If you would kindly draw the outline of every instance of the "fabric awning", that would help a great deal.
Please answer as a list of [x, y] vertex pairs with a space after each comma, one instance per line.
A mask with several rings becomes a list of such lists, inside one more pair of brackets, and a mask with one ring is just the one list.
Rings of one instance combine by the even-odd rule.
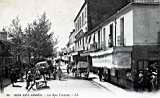
[[81, 53], [80, 56], [90, 56], [90, 53]]
[[73, 55], [78, 55], [78, 52], [72, 52], [74, 53], [70, 53], [70, 55], [75, 56]]
[[99, 56], [103, 56], [104, 55], [113, 53], [113, 48], [111, 48], [105, 51], [102, 51], [91, 53], [90, 54], [91, 57]]
[[94, 67], [105, 67], [110, 69], [113, 68], [131, 68], [131, 65], [117, 65], [113, 64], [113, 55], [111, 54], [109, 55], [101, 56], [97, 56], [92, 58], [93, 66]]

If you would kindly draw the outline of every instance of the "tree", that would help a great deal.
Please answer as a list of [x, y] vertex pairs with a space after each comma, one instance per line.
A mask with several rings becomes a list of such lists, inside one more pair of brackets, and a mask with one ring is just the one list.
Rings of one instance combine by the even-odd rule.
[[20, 57], [23, 53], [24, 49], [23, 45], [26, 44], [24, 42], [24, 38], [25, 36], [23, 32], [22, 31], [22, 27], [20, 23], [20, 19], [17, 17], [14, 19], [13, 19], [11, 24], [9, 28], [9, 32], [8, 30], [9, 34], [9, 38], [10, 36], [11, 40], [13, 43], [15, 47], [14, 50], [15, 48], [14, 53], [14, 55], [18, 56], [17, 57], [17, 61], [20, 62]]
[[35, 58], [47, 57], [52, 56], [53, 56], [53, 54], [55, 50], [54, 46], [57, 44], [57, 40], [53, 40], [53, 37], [54, 33], [49, 33], [51, 26], [51, 22], [47, 18], [45, 13], [44, 13], [36, 20], [35, 20], [30, 24], [28, 26], [25, 31], [27, 36], [27, 42], [28, 40], [27, 45], [32, 48], [29, 49], [33, 49], [32, 53]]

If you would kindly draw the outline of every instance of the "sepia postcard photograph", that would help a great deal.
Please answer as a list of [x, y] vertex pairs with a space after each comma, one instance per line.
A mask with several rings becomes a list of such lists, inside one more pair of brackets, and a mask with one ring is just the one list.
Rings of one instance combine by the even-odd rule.
[[160, 0], [0, 0], [0, 98], [78, 98], [153, 98], [160, 98]]

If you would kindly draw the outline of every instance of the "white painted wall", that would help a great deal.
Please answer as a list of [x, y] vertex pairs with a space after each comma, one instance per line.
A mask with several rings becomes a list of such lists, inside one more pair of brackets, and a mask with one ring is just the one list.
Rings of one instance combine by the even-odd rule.
[[[87, 3], [81, 11], [74, 24], [75, 24], [76, 32], [77, 35], [79, 31], [83, 30], [83, 31], [85, 34], [88, 30], [88, 21], [87, 8]], [[76, 26], [76, 22], [77, 24], [79, 19], [81, 16], [81, 21], [82, 19], [82, 13], [86, 14], [83, 16], [87, 16], [85, 17], [84, 18], [83, 23], [84, 23], [81, 27], [81, 28], [77, 30]], [[85, 10], [86, 10], [86, 11], [85, 12]], [[81, 22], [82, 24], [82, 21]]]
[[120, 14], [122, 13], [119, 13], [119, 16], [116, 21], [117, 22], [116, 29], [116, 43], [118, 43], [118, 36], [120, 36], [120, 20], [123, 16], [124, 18], [124, 42], [125, 46], [132, 46], [133, 44], [133, 10], [129, 10], [131, 11], [128, 11], [124, 13]]
[[[120, 13], [116, 16], [118, 16], [116, 20], [116, 46], [119, 46], [117, 45], [118, 41], [118, 36], [120, 36], [120, 20], [123, 16], [124, 18], [124, 34], [125, 46], [132, 46], [133, 44], [133, 10], [130, 10], [122, 13]], [[106, 29], [106, 33], [105, 35], [106, 41], [105, 39], [106, 43], [106, 47], [108, 47], [108, 43], [110, 31], [110, 25], [113, 24], [113, 40], [114, 42], [113, 43], [115, 47], [115, 20], [113, 17], [113, 19], [104, 25], [103, 26], [101, 31], [102, 31], [104, 27]]]
[[[108, 45], [109, 39], [110, 29], [110, 25], [113, 24], [113, 36], [115, 36], [115, 28], [114, 30], [115, 26], [114, 20], [110, 22], [102, 27], [102, 31], [105, 27], [106, 31], [105, 38], [106, 43], [106, 47], [110, 46]], [[115, 40], [115, 38], [112, 39]]]

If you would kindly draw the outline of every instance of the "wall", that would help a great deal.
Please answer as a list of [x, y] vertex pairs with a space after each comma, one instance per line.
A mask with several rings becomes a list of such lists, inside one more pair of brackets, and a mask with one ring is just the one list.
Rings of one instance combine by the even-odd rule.
[[119, 46], [118, 43], [118, 38], [120, 35], [120, 20], [123, 16], [124, 18], [124, 45], [127, 46], [132, 46], [133, 44], [133, 10], [132, 9], [128, 9], [123, 12], [119, 13], [118, 17], [116, 21], [117, 22], [116, 27], [116, 40], [117, 46]]
[[[85, 34], [88, 30], [88, 25], [87, 12], [87, 5], [85, 2], [81, 9], [75, 21], [74, 22], [76, 34], [78, 34], [79, 30], [80, 32], [82, 29]], [[82, 18], [83, 16], [83, 20]]]
[[[105, 43], [106, 47], [109, 47], [108, 42], [109, 44], [109, 39], [110, 29], [110, 25], [113, 24], [113, 42], [115, 39], [115, 25], [114, 21], [109, 22], [106, 26], [105, 24], [102, 28], [102, 31], [105, 27], [106, 31], [105, 38], [106, 43], [105, 41], [106, 45]], [[114, 42], [113, 43], [114, 45]]]
[[134, 29], [134, 44], [137, 45], [144, 45], [157, 44], [159, 39], [158, 36], [160, 35], [158, 34], [160, 31], [160, 6], [158, 5], [135, 5], [134, 8], [134, 27], [133, 25]]
[[129, 0], [87, 0], [88, 2], [89, 7], [88, 5], [89, 15], [88, 13], [89, 17], [89, 29], [93, 29], [95, 27], [100, 23], [101, 23], [104, 18], [109, 17], [115, 13], [115, 12], [129, 3]]
[[[132, 46], [133, 44], [133, 12], [132, 8], [128, 8], [124, 10], [119, 12], [116, 14], [114, 15], [116, 16], [106, 19], [109, 20], [104, 23], [103, 24], [102, 29], [101, 27], [102, 37], [103, 35], [104, 37], [103, 32], [104, 27], [106, 31], [105, 36], [105, 44], [108, 49], [109, 45], [108, 46], [109, 41], [110, 27], [111, 24], [113, 24], [113, 46], [121, 46], [119, 45], [118, 44], [118, 38], [120, 35], [120, 20], [123, 16], [124, 18], [124, 40], [125, 46]], [[115, 27], [116, 25], [116, 29], [115, 31]], [[116, 44], [115, 41], [115, 39], [116, 40]], [[116, 19], [116, 24], [115, 22]], [[98, 33], [97, 31], [96, 33]], [[98, 37], [97, 35], [96, 37]], [[116, 35], [116, 39], [115, 38]], [[116, 34], [115, 33], [116, 31]]]

